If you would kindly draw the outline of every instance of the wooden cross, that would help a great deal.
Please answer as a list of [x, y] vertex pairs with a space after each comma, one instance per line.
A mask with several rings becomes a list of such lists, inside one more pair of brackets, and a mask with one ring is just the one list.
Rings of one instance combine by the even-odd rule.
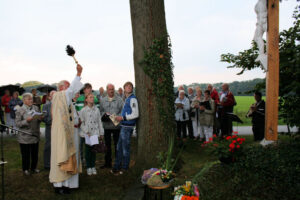
[[265, 136], [266, 140], [276, 141], [278, 138], [278, 108], [279, 86], [279, 0], [268, 0], [268, 21], [267, 44], [268, 68], [266, 79], [266, 101], [265, 124]]

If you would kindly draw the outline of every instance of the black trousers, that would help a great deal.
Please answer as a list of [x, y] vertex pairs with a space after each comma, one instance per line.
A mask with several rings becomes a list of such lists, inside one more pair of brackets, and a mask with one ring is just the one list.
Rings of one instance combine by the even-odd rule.
[[37, 167], [38, 159], [39, 143], [29, 144], [22, 144], [20, 143], [21, 154], [22, 158], [22, 167], [23, 171], [31, 169], [31, 170], [35, 170]]
[[183, 134], [183, 138], [186, 138], [187, 136], [186, 128], [187, 126], [187, 122], [189, 121], [176, 121], [177, 127], [177, 137], [181, 138], [181, 131]]
[[111, 139], [111, 135], [113, 135], [114, 146], [115, 150], [115, 156], [116, 158], [118, 139], [119, 141], [120, 129], [105, 129], [104, 132], [105, 144], [107, 148], [107, 150], [105, 156], [105, 165], [108, 166], [112, 166], [112, 156]]
[[252, 127], [254, 137], [254, 141], [261, 141], [264, 137], [265, 128], [265, 124], [263, 123], [259, 124], [253, 124]]
[[193, 129], [191, 117], [190, 118], [187, 122], [188, 130], [189, 139], [190, 138], [194, 138]]
[[232, 120], [227, 116], [229, 115], [224, 114], [226, 115], [221, 116], [220, 123], [221, 121], [221, 132], [222, 136], [227, 136], [232, 135], [233, 128], [232, 125]]

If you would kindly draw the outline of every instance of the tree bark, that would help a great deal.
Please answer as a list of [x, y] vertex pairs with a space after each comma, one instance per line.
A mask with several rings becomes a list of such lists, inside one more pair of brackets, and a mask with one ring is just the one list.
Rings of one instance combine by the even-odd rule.
[[[135, 78], [136, 94], [139, 103], [140, 117], [137, 124], [138, 142], [137, 163], [141, 164], [146, 167], [156, 167], [158, 153], [162, 151], [166, 151], [168, 147], [168, 138], [169, 134], [174, 134], [174, 130], [169, 130], [167, 133], [163, 131], [163, 123], [167, 122], [160, 119], [159, 111], [156, 105], [156, 96], [153, 91], [152, 82], [149, 76], [146, 75], [140, 63], [144, 57], [144, 52], [152, 43], [154, 39], [165, 37], [165, 41], [166, 49], [168, 44], [167, 37], [167, 32], [164, 5], [164, 0], [130, 0], [131, 17], [134, 49], [134, 60]], [[175, 105], [169, 105], [165, 99], [159, 99], [164, 102], [164, 106], [170, 107]], [[168, 123], [174, 123], [174, 115], [170, 118]], [[170, 93], [173, 97], [173, 89]]]

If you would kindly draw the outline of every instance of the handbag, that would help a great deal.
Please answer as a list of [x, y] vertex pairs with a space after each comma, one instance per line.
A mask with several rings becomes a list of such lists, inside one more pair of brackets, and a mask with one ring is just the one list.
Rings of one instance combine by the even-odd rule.
[[100, 139], [99, 144], [96, 144], [92, 146], [92, 150], [91, 151], [95, 153], [106, 153], [107, 149], [107, 148], [103, 140], [101, 140]]
[[110, 120], [109, 116], [106, 112], [101, 118], [101, 121], [104, 122], [109, 122]]

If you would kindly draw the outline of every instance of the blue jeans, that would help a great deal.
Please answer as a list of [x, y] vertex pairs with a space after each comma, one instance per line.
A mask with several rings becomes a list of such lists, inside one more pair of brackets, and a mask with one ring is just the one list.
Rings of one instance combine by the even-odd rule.
[[128, 170], [130, 161], [130, 144], [131, 136], [133, 132], [133, 127], [123, 127], [122, 125], [120, 132], [120, 134], [117, 146], [117, 154], [114, 165], [114, 169], [117, 170], [123, 169]]

